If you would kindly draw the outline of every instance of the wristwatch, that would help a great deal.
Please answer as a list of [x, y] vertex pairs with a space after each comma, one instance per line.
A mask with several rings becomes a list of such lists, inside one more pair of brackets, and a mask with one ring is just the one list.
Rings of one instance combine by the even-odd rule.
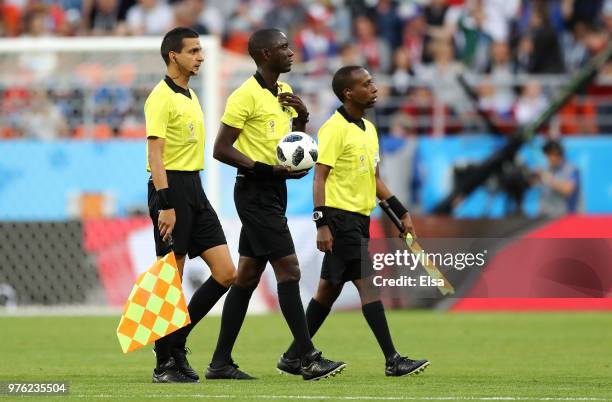
[[321, 211], [314, 211], [312, 215], [312, 218], [314, 222], [316, 222], [323, 218], [323, 212]]

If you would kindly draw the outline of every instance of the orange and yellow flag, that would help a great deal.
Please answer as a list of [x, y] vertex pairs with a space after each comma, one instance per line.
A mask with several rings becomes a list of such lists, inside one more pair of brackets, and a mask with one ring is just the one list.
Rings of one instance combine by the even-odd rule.
[[157, 261], [137, 279], [124, 308], [123, 314], [116, 332], [123, 352], [127, 353], [152, 343], [158, 339], [171, 333], [191, 323], [174, 254], [172, 252]]

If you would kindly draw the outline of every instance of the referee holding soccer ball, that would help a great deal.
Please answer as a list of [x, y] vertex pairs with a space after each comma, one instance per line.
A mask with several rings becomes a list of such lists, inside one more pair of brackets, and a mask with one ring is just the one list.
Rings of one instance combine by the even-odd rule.
[[267, 262], [271, 263], [276, 276], [280, 308], [295, 340], [299, 372], [305, 380], [315, 380], [339, 373], [346, 365], [342, 362], [336, 362], [325, 359], [312, 343], [308, 332], [299, 290], [300, 271], [294, 246], [285, 215], [287, 204], [286, 179], [300, 179], [308, 172], [291, 172], [285, 167], [277, 164], [276, 147], [279, 140], [291, 131], [304, 131], [308, 116], [307, 109], [299, 97], [293, 94], [290, 86], [278, 80], [279, 74], [291, 71], [293, 54], [284, 33], [273, 28], [256, 31], [249, 39], [248, 50], [257, 67], [257, 72], [231, 94], [227, 102], [214, 150], [215, 158], [238, 169], [234, 193], [236, 208], [242, 224], [239, 243], [238, 275], [226, 298], [218, 343], [206, 375], [206, 379], [253, 379], [232, 362], [231, 352], [246, 314], [250, 298], [258, 284]]
[[[319, 155], [315, 168], [314, 189], [314, 211], [313, 216], [317, 229], [317, 248], [325, 253], [317, 292], [310, 302], [306, 312], [308, 326], [311, 337], [315, 334], [326, 318], [346, 282], [352, 281], [360, 295], [363, 314], [385, 356], [385, 375], [390, 376], [401, 376], [418, 373], [429, 365], [428, 360], [412, 360], [399, 354], [393, 344], [378, 290], [373, 284], [371, 267], [362, 270], [361, 257], [362, 239], [369, 239], [370, 214], [376, 205], [376, 197], [387, 202], [406, 228], [406, 233], [414, 234], [410, 215], [406, 209], [389, 190], [379, 176], [378, 166], [379, 154], [377, 131], [373, 124], [364, 118], [366, 109], [373, 107], [377, 99], [377, 88], [369, 72], [360, 66], [346, 66], [338, 70], [333, 77], [332, 88], [343, 105], [323, 124], [318, 133]], [[299, 374], [295, 342], [280, 359], [276, 368], [288, 374]]]

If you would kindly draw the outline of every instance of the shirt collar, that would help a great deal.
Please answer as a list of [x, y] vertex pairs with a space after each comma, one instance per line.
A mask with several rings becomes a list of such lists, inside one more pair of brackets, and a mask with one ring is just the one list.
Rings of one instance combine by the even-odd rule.
[[166, 75], [164, 79], [166, 83], [175, 93], [179, 93], [191, 99], [191, 94], [189, 90], [181, 87], [176, 84], [170, 77]]
[[356, 119], [349, 115], [344, 106], [340, 106], [337, 110], [349, 123], [353, 123], [357, 125], [361, 130], [365, 131], [365, 124], [363, 120], [364, 119], [358, 118], [360, 119]]
[[254, 77], [261, 87], [268, 90], [276, 97], [278, 96], [278, 85], [277, 85], [273, 88], [268, 87], [266, 82], [262, 75], [261, 75], [259, 71], [255, 71]]

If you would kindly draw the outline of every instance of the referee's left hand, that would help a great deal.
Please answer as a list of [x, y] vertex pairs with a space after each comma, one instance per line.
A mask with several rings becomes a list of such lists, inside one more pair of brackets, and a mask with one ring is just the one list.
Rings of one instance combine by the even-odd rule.
[[405, 229], [403, 233], [400, 234], [400, 237], [405, 237], [407, 233], [409, 233], [414, 237], [412, 238], [416, 238], [416, 234], [413, 225], [411, 218], [409, 213], [405, 213], [400, 219]]
[[317, 229], [317, 249], [322, 252], [331, 252], [333, 245], [333, 236], [330, 229], [328, 225], [324, 225]]
[[279, 102], [285, 107], [292, 107], [296, 111], [299, 116], [303, 116], [308, 113], [307, 108], [303, 102], [300, 97], [292, 93], [287, 92], [283, 92], [278, 95]]
[[176, 222], [176, 215], [174, 209], [168, 209], [164, 210], [160, 210], [158, 218], [158, 228], [160, 233], [165, 243], [168, 239], [168, 238], [172, 233], [174, 226]]

